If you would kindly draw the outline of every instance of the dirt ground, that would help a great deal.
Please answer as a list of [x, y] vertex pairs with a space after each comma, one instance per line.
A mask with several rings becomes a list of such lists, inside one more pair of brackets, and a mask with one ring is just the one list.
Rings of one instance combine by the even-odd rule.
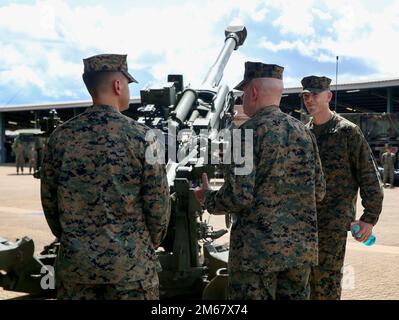
[[[344, 274], [342, 299], [349, 300], [386, 300], [399, 299], [399, 203], [399, 188], [385, 190], [383, 209], [379, 222], [373, 231], [377, 239], [375, 246], [369, 247], [354, 241], [349, 235], [348, 240]], [[16, 175], [14, 166], [0, 166], [0, 237], [13, 241], [24, 236], [28, 236], [34, 240], [36, 253], [40, 252], [44, 246], [50, 243], [54, 238], [47, 225], [42, 210], [40, 199], [40, 181], [27, 174], [23, 175]], [[224, 217], [204, 215], [217, 230], [225, 227]], [[24, 295], [19, 293], [5, 291], [0, 288], [0, 299], [9, 299]], [[227, 234], [216, 241], [222, 244], [229, 242], [229, 235]], [[361, 202], [359, 198], [357, 212], [360, 217], [362, 210]]]

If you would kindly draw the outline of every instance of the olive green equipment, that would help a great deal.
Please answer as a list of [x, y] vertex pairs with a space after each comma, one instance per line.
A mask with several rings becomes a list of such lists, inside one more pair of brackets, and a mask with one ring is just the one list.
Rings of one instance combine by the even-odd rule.
[[[133, 118], [151, 128], [156, 129], [156, 138], [165, 142], [165, 146], [159, 154], [165, 159], [167, 175], [171, 197], [171, 217], [166, 236], [157, 252], [163, 270], [159, 273], [160, 283], [160, 299], [192, 298], [199, 299], [226, 299], [228, 247], [224, 245], [216, 245], [214, 241], [228, 232], [226, 229], [214, 230], [211, 224], [205, 220], [204, 209], [195, 198], [194, 190], [200, 183], [202, 174], [207, 173], [210, 178], [223, 174], [223, 165], [210, 160], [216, 155], [211, 151], [223, 149], [226, 153], [231, 146], [218, 134], [221, 130], [233, 128], [234, 106], [237, 98], [227, 85], [220, 83], [225, 68], [232, 53], [244, 43], [247, 33], [245, 26], [231, 26], [225, 29], [224, 45], [199, 88], [184, 87], [182, 75], [169, 75], [167, 84], [161, 87], [141, 90], [141, 106], [134, 110]], [[40, 280], [42, 264], [53, 267], [58, 243], [53, 243], [43, 255], [32, 258], [33, 250], [25, 244], [31, 241], [26, 238], [8, 246], [8, 250], [0, 250], [0, 262], [6, 264], [12, 260], [1, 279], [4, 289], [25, 292], [38, 292], [34, 282]], [[229, 228], [229, 216], [225, 221]], [[49, 253], [53, 255], [52, 259], [47, 258]], [[0, 270], [6, 269], [0, 263]], [[46, 263], [40, 263], [46, 258]]]
[[399, 114], [395, 113], [366, 113], [341, 113], [340, 115], [343, 117], [359, 126], [377, 159], [379, 160], [379, 153], [385, 153], [385, 144], [389, 144], [394, 147], [399, 145]]
[[36, 144], [36, 166], [35, 171], [33, 175], [35, 178], [40, 179], [40, 169], [41, 163], [43, 156], [44, 149], [49, 137], [51, 134], [61, 122], [61, 119], [59, 118], [56, 109], [50, 110], [49, 115], [38, 119], [40, 129], [43, 133], [35, 135], [39, 138], [39, 143]]
[[[372, 151], [375, 161], [378, 166], [378, 170], [382, 180], [384, 170], [382, 162], [382, 154], [386, 151], [385, 146], [389, 145], [396, 150], [399, 148], [399, 113], [354, 113], [341, 113], [340, 115], [359, 126], [367, 141]], [[394, 166], [395, 167], [394, 174], [394, 185], [399, 186], [399, 156], [396, 154]]]
[[51, 286], [51, 281], [54, 281], [54, 271], [53, 267], [55, 260], [57, 251], [59, 244], [57, 240], [45, 247], [39, 255], [34, 254], [35, 249], [33, 240], [28, 237], [24, 237], [14, 242], [12, 242], [0, 237], [0, 286], [5, 290], [31, 294], [31, 296], [44, 297], [50, 297], [54, 296], [54, 285]]

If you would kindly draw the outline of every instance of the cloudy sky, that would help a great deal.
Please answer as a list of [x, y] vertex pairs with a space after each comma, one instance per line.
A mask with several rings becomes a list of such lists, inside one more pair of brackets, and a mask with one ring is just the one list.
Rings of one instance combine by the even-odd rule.
[[243, 46], [233, 53], [221, 81], [232, 87], [242, 78], [244, 62], [249, 60], [280, 64], [285, 67], [284, 78], [286, 87], [298, 86], [301, 78], [309, 74], [326, 75], [335, 80], [336, 56], [339, 56], [339, 83], [372, 79], [399, 78], [399, 0], [332, 0], [269, 0], [265, 1], [245, 0], [200, 0], [196, 1], [164, 0], [141, 1], [131, 0], [86, 0], [8, 1], [0, 0], [0, 107], [8, 105], [84, 100], [90, 99], [81, 80], [82, 68], [82, 58], [101, 53], [128, 53], [129, 70], [140, 83], [130, 85], [132, 97], [139, 96], [140, 89], [165, 83], [168, 73], [180, 73], [184, 75], [185, 85], [199, 86], [209, 67], [217, 56], [223, 44], [225, 27], [229, 25], [246, 25], [248, 36]]

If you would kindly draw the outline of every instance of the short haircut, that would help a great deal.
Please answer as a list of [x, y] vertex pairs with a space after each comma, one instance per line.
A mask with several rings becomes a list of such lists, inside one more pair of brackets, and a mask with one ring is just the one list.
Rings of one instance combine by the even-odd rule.
[[95, 96], [104, 84], [105, 84], [113, 77], [118, 74], [120, 74], [120, 72], [111, 72], [103, 71], [105, 72], [101, 72], [85, 73], [82, 76], [82, 77], [87, 89], [92, 96]]

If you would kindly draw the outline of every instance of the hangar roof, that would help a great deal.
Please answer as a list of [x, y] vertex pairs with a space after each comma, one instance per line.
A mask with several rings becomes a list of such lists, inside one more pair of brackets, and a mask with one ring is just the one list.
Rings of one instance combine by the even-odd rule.
[[[334, 96], [331, 102], [331, 108], [335, 104], [335, 93], [338, 92], [337, 99], [337, 112], [341, 113], [356, 112], [374, 112], [381, 113], [387, 111], [388, 95], [388, 90], [391, 90], [392, 108], [392, 112], [399, 112], [399, 79], [385, 79], [383, 80], [368, 81], [352, 83], [344, 83], [336, 85], [332, 83], [331, 86], [331, 90], [334, 94]], [[303, 87], [296, 87], [294, 88], [288, 88], [284, 90], [282, 101], [282, 106], [291, 111], [301, 106], [301, 100], [298, 95], [301, 91]]]
[[[87, 107], [93, 104], [91, 100], [83, 100], [85, 101], [62, 102], [51, 103], [41, 104], [33, 104], [17, 105], [2, 107], [0, 105], [0, 112], [4, 112], [25, 111], [46, 110], [57, 109], [55, 110], [62, 109], [78, 108]], [[129, 103], [140, 103], [140, 98], [132, 98]]]

